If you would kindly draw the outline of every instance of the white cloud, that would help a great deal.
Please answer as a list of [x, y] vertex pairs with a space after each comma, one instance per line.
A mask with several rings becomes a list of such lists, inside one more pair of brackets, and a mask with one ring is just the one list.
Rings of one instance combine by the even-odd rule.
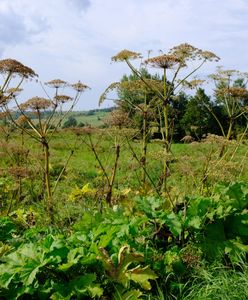
[[92, 87], [91, 91], [85, 94], [81, 108], [89, 108], [96, 107], [99, 95], [106, 87], [110, 83], [119, 79], [128, 69], [122, 64], [110, 64], [110, 57], [125, 48], [144, 53], [148, 50], [153, 49], [153, 55], [157, 54], [159, 49], [166, 50], [173, 46], [183, 42], [188, 42], [198, 47], [216, 52], [222, 59], [221, 64], [244, 71], [248, 69], [247, 62], [244, 58], [248, 50], [248, 46], [246, 42], [248, 35], [248, 0], [242, 0], [124, 0], [38, 0], [34, 1], [26, 0], [0, 0], [1, 32], [0, 55], [2, 49], [2, 56], [15, 58], [30, 66], [38, 72], [42, 80], [46, 81], [58, 77], [70, 81], [75, 81], [79, 79]]

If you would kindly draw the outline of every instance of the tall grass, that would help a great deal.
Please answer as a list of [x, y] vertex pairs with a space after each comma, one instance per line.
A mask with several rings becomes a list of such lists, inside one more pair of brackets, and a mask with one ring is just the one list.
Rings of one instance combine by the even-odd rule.
[[190, 288], [186, 288], [183, 297], [182, 295], [182, 300], [243, 300], [248, 299], [248, 267], [246, 263], [241, 263], [238, 268], [238, 270], [234, 268], [227, 268], [222, 265], [220, 266], [213, 266], [197, 270], [193, 277]]

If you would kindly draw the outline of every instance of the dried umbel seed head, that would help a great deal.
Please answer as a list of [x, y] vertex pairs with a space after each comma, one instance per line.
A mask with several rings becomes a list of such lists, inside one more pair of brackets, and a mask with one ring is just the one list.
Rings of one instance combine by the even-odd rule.
[[5, 93], [7, 96], [8, 97], [15, 97], [22, 92], [23, 89], [19, 88], [9, 88], [9, 89], [5, 91]]
[[185, 143], [190, 143], [194, 141], [194, 138], [192, 136], [188, 135], [184, 136], [180, 141], [181, 141]]
[[162, 92], [163, 90], [163, 82], [151, 79], [145, 79], [145, 82], [141, 80], [127, 81], [122, 81], [119, 85], [120, 88], [127, 90], [132, 93], [147, 93], [151, 91], [151, 88], [153, 88]]
[[7, 96], [3, 95], [5, 94], [0, 93], [0, 107], [6, 105], [11, 99], [11, 97]]
[[200, 51], [199, 53], [202, 58], [208, 61], [213, 61], [218, 62], [220, 59], [220, 57], [219, 57], [212, 52], [208, 51]]
[[197, 88], [202, 85], [205, 81], [206, 80], [194, 79], [190, 81], [186, 81], [186, 80], [182, 82], [182, 85], [187, 88], [193, 89]]
[[74, 84], [70, 84], [72, 85], [70, 86], [78, 92], [82, 92], [87, 89], [91, 89], [86, 85], [84, 84], [79, 81], [78, 82]]
[[29, 120], [27, 116], [21, 115], [16, 121], [16, 122], [18, 125], [22, 125], [28, 122], [28, 120]]
[[98, 129], [94, 127], [88, 126], [86, 126], [81, 129], [80, 130], [82, 133], [82, 135], [89, 135], [94, 134], [99, 132], [99, 129]]
[[0, 60], [0, 73], [4, 73], [2, 74], [8, 73], [15, 74], [21, 76], [25, 78], [31, 78], [37, 76], [37, 74], [30, 68], [24, 65], [18, 61], [11, 59], [3, 59], [5, 60]]
[[69, 84], [67, 82], [60, 79], [55, 79], [53, 80], [52, 80], [48, 82], [44, 83], [47, 85], [52, 88], [56, 88], [56, 89], [65, 87], [65, 86]]
[[221, 145], [221, 146], [230, 143], [230, 141], [228, 141], [225, 137], [221, 136], [220, 136], [213, 134], [208, 133], [206, 137], [205, 138], [201, 140], [201, 142], [209, 144], [209, 143], [212, 144], [216, 144], [214, 143]]
[[41, 97], [33, 97], [24, 103], [20, 105], [20, 108], [23, 110], [28, 110], [28, 109], [32, 110], [36, 110], [47, 109], [53, 105], [52, 101]]
[[216, 93], [219, 96], [230, 96], [236, 98], [248, 99], [248, 90], [245, 89], [240, 87], [226, 87], [217, 90]]
[[224, 83], [228, 83], [231, 77], [236, 76], [237, 76], [241, 75], [239, 71], [235, 70], [224, 70], [222, 66], [218, 66], [216, 69], [216, 73], [212, 74], [211, 73], [208, 77], [215, 81], [223, 82]]
[[114, 82], [110, 84], [101, 95], [99, 99], [99, 105], [101, 105], [107, 98], [108, 93], [114, 91], [114, 90], [119, 88], [120, 84], [120, 82]]
[[170, 49], [169, 54], [175, 55], [176, 57], [182, 61], [184, 61], [188, 59], [193, 59], [198, 56], [199, 52], [199, 49], [187, 43], [182, 43]]
[[3, 120], [7, 118], [8, 116], [8, 112], [6, 112], [0, 111], [0, 120]]
[[58, 95], [54, 97], [54, 98], [56, 104], [61, 103], [63, 104], [64, 103], [72, 100], [73, 98], [69, 96], [65, 95]]
[[209, 61], [216, 61], [216, 62], [220, 60], [220, 58], [212, 52], [208, 51], [204, 51], [193, 46], [189, 44], [185, 43], [183, 43], [170, 49], [169, 53], [177, 56], [181, 61], [181, 62], [185, 62], [188, 60], [203, 59]]
[[144, 63], [156, 68], [169, 69], [171, 69], [176, 65], [182, 62], [178, 58], [178, 57], [174, 55], [170, 55], [164, 54], [159, 56], [147, 59]]
[[19, 166], [15, 167], [12, 167], [8, 168], [9, 175], [10, 173], [13, 177], [18, 178], [25, 178], [30, 176], [31, 174], [30, 170], [26, 169], [28, 168], [22, 167], [18, 167]]
[[111, 58], [111, 60], [116, 62], [119, 61], [123, 61], [135, 59], [142, 58], [141, 54], [139, 53], [124, 49], [124, 50], [121, 51], [116, 55]]
[[129, 117], [128, 113], [124, 112], [120, 110], [114, 110], [105, 118], [104, 123], [108, 124], [107, 125], [119, 127], [126, 127], [130, 126], [132, 122], [130, 118]]

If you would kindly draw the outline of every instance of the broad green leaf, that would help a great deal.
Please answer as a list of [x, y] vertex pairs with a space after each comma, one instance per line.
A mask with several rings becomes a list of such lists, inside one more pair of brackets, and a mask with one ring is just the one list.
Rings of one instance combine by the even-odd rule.
[[193, 216], [195, 217], [188, 218], [187, 222], [187, 226], [192, 227], [195, 229], [199, 229], [201, 228], [203, 219], [202, 218], [198, 216]]
[[118, 232], [119, 232], [119, 226], [114, 226], [111, 228], [112, 227], [108, 228], [108, 229], [106, 233], [100, 237], [100, 239], [99, 244], [98, 242], [99, 247], [103, 247], [104, 248], [108, 246], [112, 240], [116, 237]]
[[130, 290], [126, 292], [125, 290], [124, 293], [120, 293], [122, 292], [118, 290], [117, 291], [114, 295], [114, 299], [117, 300], [138, 300], [142, 298], [140, 298], [143, 294], [140, 290], [134, 289], [132, 290]]
[[0, 220], [0, 241], [4, 242], [5, 241], [12, 238], [12, 234], [16, 232], [17, 231], [17, 227], [12, 221], [9, 217], [2, 217], [1, 215]]
[[82, 257], [84, 257], [84, 251], [83, 247], [79, 247], [70, 250], [67, 256], [67, 262], [59, 266], [59, 269], [63, 271], [65, 271], [72, 267], [72, 266], [77, 264]]
[[4, 265], [1, 265], [0, 268], [0, 287], [7, 289], [10, 283], [14, 277], [15, 275], [15, 273], [12, 273], [11, 270], [7, 269], [6, 268]]
[[70, 282], [70, 287], [76, 290], [81, 293], [81, 292], [84, 293], [85, 289], [90, 285], [96, 280], [96, 275], [92, 273], [91, 274], [87, 274], [76, 278], [71, 281]]
[[179, 216], [173, 212], [165, 216], [165, 223], [169, 228], [172, 234], [176, 237], [180, 235], [182, 231], [182, 223]]
[[59, 292], [54, 292], [56, 293], [53, 293], [50, 297], [51, 300], [69, 300], [71, 299], [71, 295], [69, 295], [65, 297], [65, 296], [60, 294]]
[[149, 290], [151, 289], [151, 285], [149, 281], [150, 280], [154, 280], [159, 277], [155, 274], [155, 272], [150, 269], [148, 265], [147, 267], [142, 268], [138, 267], [134, 268], [135, 269], [128, 270], [127, 275], [133, 281], [141, 285], [145, 290]]
[[226, 218], [224, 224], [227, 234], [228, 237], [230, 238], [234, 238], [237, 236], [246, 237], [247, 239], [248, 235], [248, 214], [238, 214], [236, 215], [232, 215]]
[[103, 293], [103, 291], [99, 284], [95, 284], [94, 282], [96, 279], [96, 275], [91, 273], [92, 274], [87, 274], [79, 277], [71, 281], [69, 285], [71, 289], [71, 290], [75, 291], [72, 293], [75, 295], [85, 295], [90, 294], [93, 298], [97, 296], [98, 297], [100, 297]]
[[241, 251], [248, 253], [248, 245], [245, 245], [235, 240], [232, 240], [228, 241], [229, 243], [230, 244], [234, 246], [235, 246], [235, 248]]
[[103, 290], [100, 286], [99, 284], [93, 284], [95, 285], [91, 285], [87, 287], [87, 289], [89, 293], [92, 298], [99, 297], [101, 297], [103, 294]]
[[12, 248], [12, 247], [6, 244], [3, 244], [1, 241], [0, 243], [0, 259], [9, 252]]
[[168, 273], [172, 271], [177, 268], [180, 268], [181, 270], [181, 259], [179, 253], [179, 249], [176, 247], [174, 247], [170, 250], [166, 251], [165, 256], [164, 254], [164, 259], [165, 271]]

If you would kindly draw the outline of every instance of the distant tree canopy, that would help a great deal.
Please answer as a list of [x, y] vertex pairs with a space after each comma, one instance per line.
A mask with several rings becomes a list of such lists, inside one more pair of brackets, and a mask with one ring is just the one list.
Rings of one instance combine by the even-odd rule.
[[64, 123], [62, 127], [65, 128], [76, 127], [77, 125], [77, 121], [73, 116], [69, 116], [68, 118]]
[[195, 95], [188, 98], [184, 113], [179, 121], [180, 126], [184, 131], [184, 135], [190, 135], [195, 138], [200, 139], [208, 133], [221, 134], [221, 133], [212, 114], [210, 112], [206, 107], [207, 105], [219, 115], [217, 107], [210, 101], [210, 97], [206, 95], [204, 90], [201, 88], [197, 90]]
[[[173, 131], [173, 137], [174, 141], [180, 141], [185, 135], [189, 135], [198, 140], [209, 133], [222, 135], [222, 130], [218, 123], [221, 123], [224, 131], [228, 131], [228, 119], [232, 118], [228, 114], [228, 108], [225, 104], [227, 100], [223, 98], [227, 95], [224, 95], [219, 92], [228, 87], [226, 81], [219, 81], [216, 87], [212, 101], [203, 88], [196, 89], [195, 95], [190, 96], [183, 92], [176, 95], [171, 95], [169, 102], [169, 118], [170, 126]], [[154, 93], [145, 86], [135, 74], [130, 75], [124, 75], [121, 79], [117, 89], [118, 99], [116, 102], [118, 110], [125, 112], [133, 120], [135, 125], [141, 128], [142, 120], [142, 113], [140, 109], [145, 103], [148, 107], [147, 112], [147, 118], [150, 128], [158, 126], [159, 122], [156, 121], [160, 118], [159, 104], [159, 100]], [[158, 74], [152, 75], [145, 68], [141, 68], [140, 72], [147, 81], [156, 82], [157, 86], [163, 83], [163, 77]], [[243, 115], [235, 121], [233, 127], [234, 133], [245, 127], [247, 123], [247, 118]], [[245, 78], [239, 77], [232, 82], [232, 86], [235, 91], [239, 89], [246, 90]], [[239, 104], [236, 108], [236, 116], [248, 105], [248, 99], [247, 95], [243, 95], [243, 97], [239, 97]], [[229, 102], [234, 100], [229, 97]], [[171, 83], [167, 82], [168, 86]]]

